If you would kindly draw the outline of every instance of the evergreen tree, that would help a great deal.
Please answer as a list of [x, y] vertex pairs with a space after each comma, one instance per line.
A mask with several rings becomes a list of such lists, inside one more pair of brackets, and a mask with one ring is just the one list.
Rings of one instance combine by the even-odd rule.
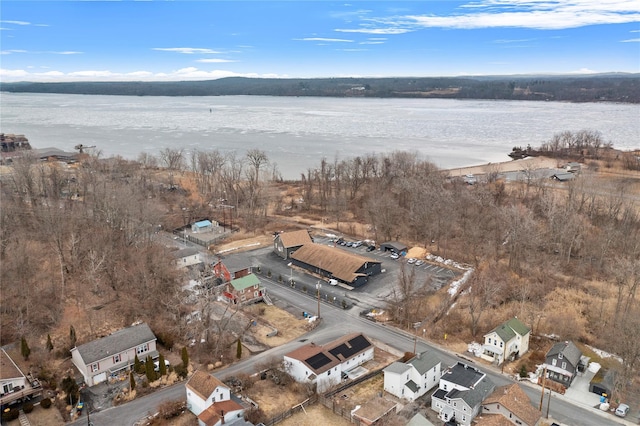
[[154, 369], [154, 365], [152, 360], [150, 356], [147, 356], [145, 363], [145, 370], [147, 379], [150, 383], [156, 380], [156, 373]]
[[49, 333], [47, 336], [46, 349], [50, 352], [54, 349], [53, 344]]
[[76, 346], [76, 342], [77, 340], [75, 328], [74, 328], [72, 324], [70, 327], [70, 347], [73, 348]]
[[21, 353], [24, 359], [27, 360], [28, 360], [29, 356], [31, 351], [29, 347], [25, 337], [23, 336], [21, 339]]
[[130, 372], [129, 375], [130, 385], [130, 389], [131, 391], [135, 390], [136, 384], [135, 378], [132, 372]]
[[240, 339], [237, 340], [237, 345], [236, 356], [239, 360], [240, 359], [242, 355], [242, 345]]
[[134, 358], [134, 370], [137, 374], [141, 374], [145, 371], [144, 370], [142, 363], [138, 357], [137, 353]]
[[183, 366], [185, 369], [188, 368], [189, 362], [189, 357], [186, 346], [185, 348], [184, 346], [182, 349], [182, 358]]
[[161, 354], [160, 353], [158, 361], [159, 363], [159, 375], [162, 376], [166, 375], [167, 373], [164, 356]]

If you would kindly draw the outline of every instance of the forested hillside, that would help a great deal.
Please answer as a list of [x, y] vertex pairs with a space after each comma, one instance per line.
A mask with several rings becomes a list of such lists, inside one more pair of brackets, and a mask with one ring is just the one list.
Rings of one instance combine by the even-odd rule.
[[0, 90], [10, 92], [118, 95], [143, 96], [212, 96], [235, 95], [298, 96], [356, 97], [387, 98], [393, 97], [412, 98], [489, 99], [588, 102], [617, 102], [640, 103], [640, 76], [636, 74], [603, 74], [583, 76], [521, 76], [413, 78], [329, 78], [307, 79], [272, 79], [235, 77], [204, 81], [158, 82], [117, 82], [1, 83]]

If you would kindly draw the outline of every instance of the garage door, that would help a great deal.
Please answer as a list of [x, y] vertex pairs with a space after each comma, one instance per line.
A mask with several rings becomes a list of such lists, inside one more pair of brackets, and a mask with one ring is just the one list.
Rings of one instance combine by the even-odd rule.
[[93, 376], [93, 385], [95, 385], [102, 382], [106, 380], [106, 372], [104, 372], [97, 375]]

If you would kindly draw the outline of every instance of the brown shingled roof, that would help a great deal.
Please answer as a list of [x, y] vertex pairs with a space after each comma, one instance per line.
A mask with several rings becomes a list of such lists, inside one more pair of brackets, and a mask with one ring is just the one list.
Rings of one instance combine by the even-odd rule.
[[282, 243], [285, 248], [295, 247], [313, 243], [313, 242], [307, 230], [297, 230], [299, 231], [284, 232], [279, 234], [279, 237]]
[[319, 244], [306, 244], [296, 251], [290, 256], [294, 259], [320, 268], [331, 273], [336, 278], [348, 283], [352, 282], [359, 276], [364, 274], [355, 272], [365, 263], [381, 263], [381, 262], [370, 258], [350, 253], [334, 247], [330, 247]]
[[222, 419], [224, 414], [229, 412], [244, 409], [239, 404], [230, 400], [224, 401], [216, 402], [206, 409], [202, 411], [198, 417], [199, 420], [203, 422], [207, 426], [212, 426]]
[[4, 349], [0, 349], [0, 379], [10, 379], [21, 378], [25, 376], [5, 351]]
[[513, 423], [511, 422], [501, 414], [483, 414], [475, 418], [475, 426], [513, 426]]
[[513, 384], [496, 388], [496, 390], [483, 401], [483, 404], [489, 404], [498, 403], [523, 420], [527, 425], [535, 425], [543, 414], [541, 412], [531, 405], [530, 399], [518, 384]]
[[196, 371], [187, 382], [186, 386], [196, 393], [201, 399], [206, 400], [214, 391], [218, 386], [227, 387], [220, 380], [213, 376], [202, 371]]

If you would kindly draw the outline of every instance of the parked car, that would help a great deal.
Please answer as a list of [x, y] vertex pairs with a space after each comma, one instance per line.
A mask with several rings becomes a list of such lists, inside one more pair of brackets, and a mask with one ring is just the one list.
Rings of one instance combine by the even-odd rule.
[[390, 256], [393, 259], [398, 259], [399, 257], [398, 253], [392, 252]]
[[339, 282], [335, 279], [329, 279], [328, 281], [328, 285], [329, 284], [333, 286], [336, 286], [338, 283]]
[[413, 258], [408, 258], [407, 261], [408, 264], [413, 264], [415, 263], [417, 259]]
[[615, 411], [615, 415], [619, 417], [626, 417], [628, 413], [630, 408], [629, 405], [622, 403], [624, 404], [620, 404]]
[[416, 266], [420, 266], [424, 264], [425, 262], [423, 260], [417, 259], [419, 260], [416, 260], [415, 264]]
[[352, 244], [352, 247], [357, 248], [361, 246], [363, 244], [362, 241], [357, 241]]
[[[159, 360], [155, 360], [157, 361], [154, 361], [154, 369], [157, 373], [158, 372], [160, 371], [159, 364]], [[170, 364], [170, 362], [169, 361], [165, 359], [164, 362], [167, 369], [169, 368]]]
[[376, 247], [372, 245], [373, 246], [368, 246], [366, 250], [368, 252], [374, 251], [376, 248]]
[[353, 242], [347, 242], [346, 245], [347, 247], [351, 247], [353, 246]]

